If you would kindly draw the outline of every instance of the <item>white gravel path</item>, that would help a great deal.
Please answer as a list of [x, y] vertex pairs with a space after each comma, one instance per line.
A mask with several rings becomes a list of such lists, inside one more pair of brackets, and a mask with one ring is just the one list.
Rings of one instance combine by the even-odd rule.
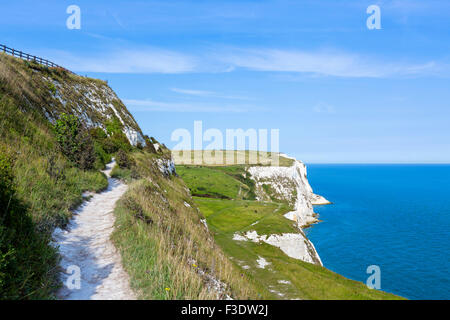
[[[95, 195], [77, 209], [66, 230], [57, 229], [54, 233], [54, 239], [62, 257], [60, 264], [63, 270], [61, 276], [63, 284], [57, 295], [59, 299], [76, 300], [122, 300], [137, 299], [130, 287], [128, 275], [122, 267], [120, 254], [111, 242], [110, 237], [113, 231], [115, 218], [113, 213], [116, 203], [127, 190], [127, 185], [109, 176], [115, 162], [111, 162], [104, 172], [108, 177], [109, 186], [106, 191]], [[77, 278], [75, 272], [79, 267], [81, 277], [80, 288], [77, 288]]]

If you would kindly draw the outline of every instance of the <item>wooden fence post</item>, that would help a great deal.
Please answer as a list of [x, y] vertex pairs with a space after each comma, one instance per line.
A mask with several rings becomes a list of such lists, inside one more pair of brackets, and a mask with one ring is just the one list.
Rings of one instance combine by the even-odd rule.
[[32, 61], [35, 63], [39, 63], [42, 65], [49, 67], [60, 68], [63, 70], [73, 74], [73, 72], [54, 63], [46, 59], [40, 58], [42, 57], [37, 57], [21, 51], [10, 48], [5, 45], [0, 44], [0, 50], [1, 52], [2, 48], [4, 53], [9, 54], [15, 57], [17, 56], [18, 57], [22, 59], [26, 59], [28, 61]]

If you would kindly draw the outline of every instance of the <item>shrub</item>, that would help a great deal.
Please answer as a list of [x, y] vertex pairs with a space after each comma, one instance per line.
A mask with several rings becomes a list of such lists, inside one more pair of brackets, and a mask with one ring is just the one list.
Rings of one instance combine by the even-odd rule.
[[54, 126], [57, 141], [61, 152], [73, 163], [79, 168], [84, 170], [93, 169], [96, 158], [93, 141], [87, 130], [84, 129], [79, 121], [75, 116], [66, 114], [63, 113]]
[[123, 131], [123, 125], [117, 116], [114, 115], [111, 119], [106, 122], [106, 129], [109, 136], [111, 136]]
[[57, 121], [54, 127], [58, 144], [61, 151], [70, 161], [76, 162], [77, 156], [79, 149], [77, 138], [80, 133], [80, 124], [78, 120], [75, 116], [66, 114], [63, 113]]
[[77, 139], [79, 146], [79, 153], [77, 157], [77, 167], [83, 170], [88, 170], [93, 169], [96, 161], [96, 154], [93, 141], [90, 135], [85, 131], [83, 131], [78, 135]]
[[95, 167], [98, 169], [103, 169], [107, 163], [111, 162], [111, 158], [112, 158], [110, 154], [106, 152], [101, 143], [96, 141], [95, 143], [94, 141], [94, 148], [96, 155], [96, 163]]
[[90, 134], [94, 140], [99, 141], [99, 142], [104, 140], [107, 139], [108, 136], [107, 135], [103, 129], [99, 127], [94, 127], [96, 128], [91, 128], [89, 131]]
[[111, 119], [107, 121], [105, 125], [108, 138], [103, 140], [104, 150], [109, 153], [116, 153], [121, 149], [127, 151], [131, 151], [132, 147], [123, 131], [124, 126], [123, 125], [117, 116], [114, 115]]
[[123, 169], [129, 169], [133, 166], [134, 162], [124, 150], [119, 150], [116, 155], [116, 161], [119, 167]]
[[111, 141], [113, 146], [114, 152], [117, 152], [118, 150], [131, 151], [132, 149], [132, 147], [128, 139], [125, 134], [121, 131], [116, 133], [109, 138]]

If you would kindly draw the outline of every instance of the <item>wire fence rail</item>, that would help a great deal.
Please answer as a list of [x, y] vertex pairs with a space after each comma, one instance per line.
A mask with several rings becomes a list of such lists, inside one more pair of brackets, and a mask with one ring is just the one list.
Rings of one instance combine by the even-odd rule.
[[6, 45], [0, 44], [0, 52], [1, 52], [20, 58], [24, 60], [31, 61], [49, 67], [62, 69], [68, 72], [72, 73], [74, 73], [69, 70], [50, 61], [37, 56], [31, 55], [15, 49], [7, 47]]

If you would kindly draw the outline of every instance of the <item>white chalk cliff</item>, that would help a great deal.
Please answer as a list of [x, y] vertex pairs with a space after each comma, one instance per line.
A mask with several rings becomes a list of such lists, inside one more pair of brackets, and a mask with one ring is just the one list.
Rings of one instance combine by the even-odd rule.
[[248, 232], [245, 236], [235, 235], [235, 240], [243, 240], [262, 241], [280, 248], [284, 252], [290, 257], [302, 260], [311, 263], [322, 265], [320, 258], [314, 246], [307, 238], [301, 229], [318, 221], [317, 216], [314, 212], [313, 205], [327, 204], [331, 203], [323, 197], [315, 194], [314, 193], [307, 179], [307, 170], [305, 165], [300, 161], [282, 154], [282, 156], [293, 160], [293, 164], [289, 167], [271, 166], [252, 166], [247, 169], [255, 183], [256, 189], [257, 199], [262, 201], [266, 200], [275, 199], [287, 202], [293, 206], [294, 210], [285, 214], [285, 217], [296, 222], [300, 232], [295, 234], [269, 235], [258, 236], [255, 232]]
[[44, 114], [49, 121], [53, 123], [57, 120], [62, 112], [75, 115], [84, 122], [88, 128], [99, 127], [106, 131], [105, 123], [115, 115], [123, 125], [123, 131], [130, 143], [134, 146], [140, 144], [145, 146], [145, 140], [141, 130], [132, 115], [115, 93], [105, 82], [93, 80], [85, 77], [85, 81], [81, 81], [74, 83], [67, 81], [60, 82], [49, 77], [42, 77], [53, 89], [50, 93], [49, 105], [43, 106], [43, 110]]

